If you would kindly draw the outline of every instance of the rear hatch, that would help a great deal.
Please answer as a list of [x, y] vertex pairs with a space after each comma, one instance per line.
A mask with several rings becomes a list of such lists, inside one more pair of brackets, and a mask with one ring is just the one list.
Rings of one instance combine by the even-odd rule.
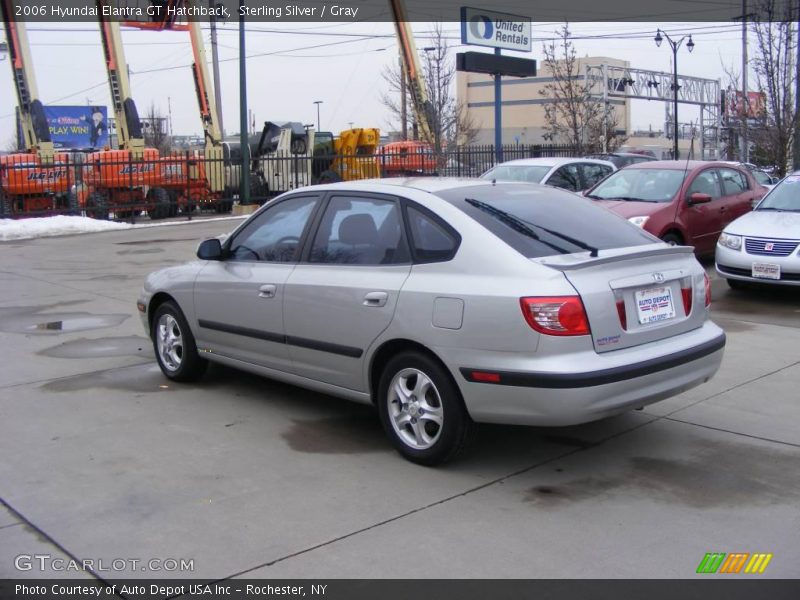
[[588, 317], [595, 351], [601, 353], [641, 345], [672, 337], [700, 327], [706, 319], [704, 273], [694, 257], [692, 247], [654, 245], [602, 251], [601, 256], [592, 258], [584, 254], [562, 255], [533, 259], [536, 263], [561, 271], [581, 296]]

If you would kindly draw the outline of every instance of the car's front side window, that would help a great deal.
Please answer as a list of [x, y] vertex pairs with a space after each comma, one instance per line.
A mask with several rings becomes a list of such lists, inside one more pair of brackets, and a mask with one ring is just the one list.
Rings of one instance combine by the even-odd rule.
[[323, 215], [312, 245], [309, 261], [313, 263], [364, 265], [381, 265], [407, 263], [410, 259], [408, 249], [403, 231], [398, 204], [393, 200], [361, 197], [350, 197], [342, 195], [332, 197]]
[[548, 185], [572, 191], [580, 191], [580, 183], [577, 165], [565, 165], [560, 168], [549, 177], [545, 183]]
[[297, 259], [297, 253], [303, 233], [318, 201], [316, 196], [291, 197], [279, 202], [261, 213], [233, 237], [229, 250], [229, 260], [240, 261], [289, 262]]
[[713, 199], [720, 197], [720, 190], [715, 171], [711, 169], [708, 169], [698, 174], [692, 182], [687, 193], [690, 196], [695, 193], [707, 194]]

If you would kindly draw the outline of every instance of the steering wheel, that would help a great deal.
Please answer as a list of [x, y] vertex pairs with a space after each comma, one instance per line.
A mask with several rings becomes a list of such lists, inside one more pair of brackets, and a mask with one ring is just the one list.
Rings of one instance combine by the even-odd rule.
[[252, 249], [248, 247], [243, 245], [238, 245], [233, 253], [240, 258], [244, 258], [239, 256], [239, 251], [245, 251], [253, 255], [257, 261], [261, 259], [257, 252]]
[[297, 236], [285, 236], [276, 241], [275, 245], [283, 245], [288, 244], [293, 242], [298, 243], [300, 242], [300, 238]]

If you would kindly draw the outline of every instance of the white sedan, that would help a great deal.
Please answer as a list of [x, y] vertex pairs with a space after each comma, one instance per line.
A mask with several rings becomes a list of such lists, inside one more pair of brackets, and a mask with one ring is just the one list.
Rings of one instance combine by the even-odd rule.
[[716, 269], [732, 288], [739, 288], [743, 282], [755, 282], [800, 286], [800, 170], [780, 182], [753, 210], [730, 223], [721, 234], [716, 249]]
[[610, 161], [585, 158], [550, 158], [531, 158], [508, 161], [497, 165], [482, 175], [481, 178], [490, 180], [535, 183], [539, 183], [575, 192], [579, 192], [590, 188], [618, 168]]

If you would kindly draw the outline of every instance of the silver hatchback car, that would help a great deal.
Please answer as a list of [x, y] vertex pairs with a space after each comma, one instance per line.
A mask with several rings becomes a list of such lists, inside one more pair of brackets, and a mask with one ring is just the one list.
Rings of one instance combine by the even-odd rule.
[[546, 186], [473, 180], [407, 179], [349, 182], [298, 189], [270, 201], [223, 241], [214, 238], [200, 243], [197, 261], [149, 274], [137, 304], [163, 374], [176, 381], [198, 380], [210, 360], [343, 398], [376, 405], [384, 429], [400, 453], [414, 462], [433, 465], [450, 459], [465, 445], [476, 422], [559, 426], [587, 422], [647, 405], [708, 381], [720, 367], [725, 343], [724, 332], [708, 319], [709, 285], [690, 248], [668, 245], [583, 197]]

